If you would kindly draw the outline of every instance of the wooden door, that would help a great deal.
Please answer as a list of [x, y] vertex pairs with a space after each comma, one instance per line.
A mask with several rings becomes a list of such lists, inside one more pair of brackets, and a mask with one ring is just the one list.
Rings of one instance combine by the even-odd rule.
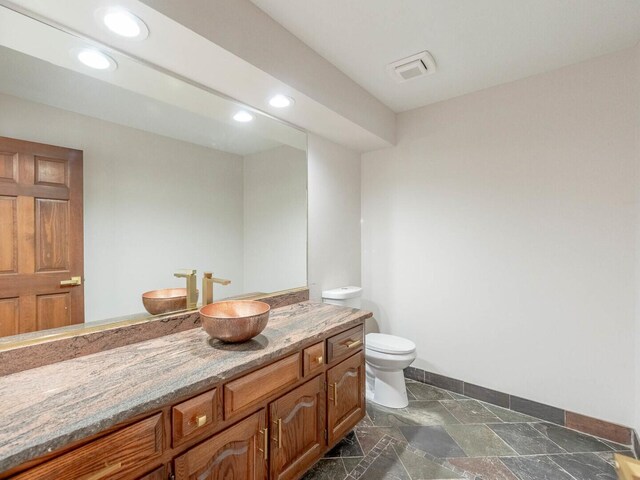
[[83, 228], [82, 151], [0, 137], [0, 336], [5, 336], [80, 323], [84, 321], [83, 285], [64, 286], [60, 283], [83, 275]]
[[263, 480], [267, 478], [267, 451], [265, 447], [268, 440], [268, 432], [266, 426], [266, 411], [263, 409], [235, 425], [214, 436], [175, 459], [175, 480]]
[[323, 376], [318, 376], [284, 396], [271, 403], [269, 407], [271, 425], [270, 460], [270, 479], [275, 480], [283, 480], [296, 478], [316, 461], [320, 456], [325, 445], [325, 407], [323, 383]]
[[366, 409], [365, 400], [365, 377], [364, 354], [359, 352], [327, 371], [327, 396], [328, 436], [330, 444], [340, 439], [354, 427], [364, 417]]

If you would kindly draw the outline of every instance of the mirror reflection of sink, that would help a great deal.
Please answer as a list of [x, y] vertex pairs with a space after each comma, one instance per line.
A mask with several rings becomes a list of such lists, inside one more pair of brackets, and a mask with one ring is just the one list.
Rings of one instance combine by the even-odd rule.
[[209, 334], [211, 338], [230, 343], [244, 342], [260, 334], [267, 325], [269, 318], [270, 305], [264, 302], [243, 300], [217, 302], [204, 306], [199, 310], [203, 329]]
[[164, 289], [149, 291], [142, 294], [142, 301], [145, 308], [150, 314], [155, 315], [177, 311], [186, 309], [187, 303], [187, 292], [186, 288], [170, 288], [168, 289]]

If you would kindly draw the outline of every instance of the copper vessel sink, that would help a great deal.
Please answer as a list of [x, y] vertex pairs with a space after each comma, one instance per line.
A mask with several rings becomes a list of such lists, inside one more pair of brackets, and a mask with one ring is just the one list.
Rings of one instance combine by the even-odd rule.
[[235, 300], [216, 302], [205, 306], [200, 309], [200, 313], [203, 329], [214, 339], [218, 339], [224, 342], [233, 343], [244, 342], [260, 334], [268, 324], [270, 305], [266, 303], [258, 301]]
[[148, 313], [155, 315], [177, 311], [186, 309], [187, 305], [187, 292], [186, 288], [171, 288], [165, 289], [155, 290], [143, 293], [142, 300], [144, 306]]

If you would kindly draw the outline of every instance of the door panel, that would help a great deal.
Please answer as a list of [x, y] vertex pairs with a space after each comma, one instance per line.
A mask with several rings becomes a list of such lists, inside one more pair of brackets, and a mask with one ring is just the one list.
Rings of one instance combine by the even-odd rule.
[[361, 351], [327, 371], [328, 397], [328, 429], [329, 443], [336, 441], [350, 431], [365, 415], [365, 379], [364, 354]]
[[62, 200], [36, 199], [36, 212], [35, 216], [36, 226], [36, 272], [57, 271], [69, 271], [70, 267], [68, 254], [69, 246], [69, 202]]
[[18, 244], [17, 215], [17, 199], [14, 197], [0, 197], [0, 273], [17, 273]]
[[6, 309], [8, 304], [18, 305], [0, 328], [0, 335], [23, 333], [43, 328], [51, 328], [84, 322], [84, 298], [82, 286], [61, 286], [60, 281], [83, 276], [82, 151], [0, 137], [0, 300]]
[[18, 157], [16, 153], [6, 152], [0, 152], [0, 181], [16, 183], [18, 174]]
[[324, 437], [325, 423], [325, 406], [324, 402], [323, 377], [318, 376], [284, 396], [273, 402], [269, 406], [271, 427], [270, 456], [270, 478], [274, 480], [283, 480], [295, 478], [313, 464], [319, 457], [325, 445]]
[[263, 447], [265, 438], [268, 434], [266, 430], [266, 411], [263, 409], [237, 424], [203, 442], [175, 459], [175, 480], [265, 480], [267, 476], [266, 459]]
[[71, 300], [69, 292], [49, 295], [40, 295], [36, 297], [37, 329], [40, 330], [58, 327], [60, 326], [71, 325]]
[[5, 299], [0, 299], [0, 336], [7, 336], [19, 333], [19, 298], [7, 298]]

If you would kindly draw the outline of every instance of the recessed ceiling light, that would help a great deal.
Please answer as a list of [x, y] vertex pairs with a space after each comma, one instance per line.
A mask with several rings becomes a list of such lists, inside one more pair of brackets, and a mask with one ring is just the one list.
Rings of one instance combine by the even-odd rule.
[[254, 117], [249, 112], [242, 110], [238, 112], [233, 116], [234, 120], [238, 122], [244, 123], [252, 121]]
[[86, 66], [94, 69], [103, 70], [114, 70], [117, 68], [117, 64], [114, 59], [94, 48], [83, 48], [76, 51], [75, 54], [77, 59]]
[[118, 35], [128, 39], [143, 40], [150, 34], [147, 26], [141, 19], [125, 9], [119, 8], [105, 8], [97, 10], [96, 15], [106, 28]]
[[276, 108], [285, 108], [291, 106], [294, 102], [293, 98], [280, 94], [278, 94], [270, 98], [269, 103], [272, 106]]

